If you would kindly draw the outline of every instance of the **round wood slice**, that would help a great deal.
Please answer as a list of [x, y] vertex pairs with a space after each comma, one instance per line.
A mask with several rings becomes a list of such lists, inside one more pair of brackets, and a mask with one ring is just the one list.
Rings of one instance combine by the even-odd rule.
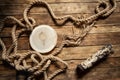
[[31, 47], [36, 51], [41, 53], [45, 53], [49, 52], [56, 46], [57, 40], [57, 34], [55, 30], [51, 27], [47, 25], [40, 25], [36, 27], [32, 32], [29, 39]]

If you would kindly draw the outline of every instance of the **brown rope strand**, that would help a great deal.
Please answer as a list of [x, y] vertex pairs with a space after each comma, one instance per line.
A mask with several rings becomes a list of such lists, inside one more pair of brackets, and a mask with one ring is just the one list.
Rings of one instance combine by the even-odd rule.
[[[16, 23], [13, 23], [11, 34], [12, 40], [12, 44], [7, 50], [4, 43], [0, 37], [0, 44], [2, 48], [2, 59], [8, 62], [11, 66], [15, 67], [15, 69], [19, 71], [23, 70], [31, 73], [31, 74], [28, 78], [28, 80], [30, 80], [43, 73], [44, 75], [44, 79], [46, 80], [50, 80], [60, 73], [66, 71], [67, 67], [68, 69], [68, 64], [64, 61], [57, 57], [55, 56], [57, 55], [61, 52], [64, 46], [79, 46], [81, 42], [84, 38], [87, 35], [94, 25], [97, 19], [98, 19], [101, 17], [106, 17], [108, 16], [115, 10], [116, 6], [116, 1], [114, 0], [109, 0], [110, 3], [104, 2], [106, 1], [101, 1], [96, 8], [96, 14], [93, 15], [86, 18], [84, 17], [85, 18], [76, 17], [76, 18], [71, 15], [67, 15], [60, 17], [58, 17], [56, 16], [51, 8], [48, 3], [43, 1], [38, 0], [33, 2], [24, 10], [23, 14], [23, 18], [21, 19], [16, 19], [16, 18], [11, 16], [7, 17], [6, 17], [4, 21], [9, 20], [11, 20], [15, 22]], [[30, 31], [31, 32], [34, 28], [35, 24], [36, 26], [36, 22], [33, 17], [28, 17], [28, 15], [31, 9], [36, 6], [40, 6], [38, 7], [44, 6], [48, 11], [51, 15], [52, 18], [57, 22], [57, 21], [61, 21], [65, 22], [69, 19], [73, 21], [73, 23], [77, 24], [78, 26], [79, 27], [84, 26], [83, 32], [76, 35], [67, 35], [63, 36], [63, 40], [61, 44], [56, 51], [55, 51], [49, 55], [48, 56], [44, 56], [38, 52], [34, 51], [30, 51], [30, 49], [28, 52], [24, 52], [24, 54], [19, 54], [18, 51], [18, 41], [20, 36], [21, 38], [21, 34], [24, 32]], [[51, 64], [58, 65], [59, 65], [58, 67], [59, 69], [55, 71], [49, 76], [47, 75], [47, 71]], [[101, 6], [103, 9], [104, 10], [100, 10]], [[18, 29], [19, 26], [22, 29]], [[34, 64], [30, 64], [30, 62], [33, 63]], [[60, 64], [56, 63], [58, 62], [62, 64]], [[29, 63], [28, 61], [29, 59], [30, 61]], [[2, 29], [1, 30], [2, 32]]]

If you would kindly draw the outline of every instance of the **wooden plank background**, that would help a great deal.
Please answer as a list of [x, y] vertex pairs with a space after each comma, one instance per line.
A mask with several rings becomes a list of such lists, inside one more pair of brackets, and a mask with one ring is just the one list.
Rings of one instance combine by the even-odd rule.
[[[111, 16], [104, 20], [99, 20], [96, 25], [96, 27], [93, 27], [93, 28], [85, 38], [79, 47], [68, 47], [64, 48], [62, 52], [58, 56], [69, 64], [69, 68], [67, 72], [60, 75], [54, 78], [54, 80], [120, 80], [120, 0], [117, 0], [117, 8], [113, 14]], [[49, 3], [52, 8], [54, 12], [57, 16], [68, 15], [78, 16], [82, 15], [89, 16], [94, 14], [94, 10], [98, 2], [97, 1], [99, 0], [43, 0]], [[75, 71], [77, 64], [79, 64], [91, 55], [93, 54], [99, 49], [103, 46], [106, 44], [113, 44], [114, 54], [110, 55], [108, 58], [92, 68], [91, 70], [81, 77], [77, 77]], [[24, 9], [34, 0], [0, 0], [0, 21], [1, 21], [7, 16], [14, 16], [19, 19], [23, 17], [23, 13]], [[50, 25], [56, 30], [58, 34], [62, 35], [63, 34], [72, 34], [72, 28], [73, 24], [69, 22], [63, 26], [56, 26], [52, 20], [46, 9], [40, 8], [39, 9], [38, 7], [31, 10], [30, 15], [31, 16], [36, 20], [37, 24], [46, 24]], [[11, 67], [7, 64], [1, 61], [0, 64], [0, 80], [26, 80], [25, 74], [15, 71], [14, 68]], [[21, 43], [18, 45], [19, 51], [20, 52], [30, 49], [30, 47], [28, 41], [28, 35], [21, 35], [23, 36], [19, 39], [19, 43]], [[11, 31], [11, 27], [6, 27], [2, 32], [0, 35], [4, 41], [7, 47], [9, 47], [11, 44], [11, 37], [10, 35]], [[77, 33], [78, 31], [78, 29], [74, 29], [76, 30]], [[107, 1], [109, 0], [105, 0]]]

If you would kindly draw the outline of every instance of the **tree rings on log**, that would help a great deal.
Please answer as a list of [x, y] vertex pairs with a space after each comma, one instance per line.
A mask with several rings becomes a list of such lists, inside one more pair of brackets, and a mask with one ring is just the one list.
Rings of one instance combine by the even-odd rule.
[[42, 53], [48, 53], [49, 52], [56, 46], [57, 42], [57, 34], [55, 30], [51, 27], [47, 25], [40, 25], [36, 27], [35, 28], [32, 32], [29, 39], [31, 47], [36, 51]]

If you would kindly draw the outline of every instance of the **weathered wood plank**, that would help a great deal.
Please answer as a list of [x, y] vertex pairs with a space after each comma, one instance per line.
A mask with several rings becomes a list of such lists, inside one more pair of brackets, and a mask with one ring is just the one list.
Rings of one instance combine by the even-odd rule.
[[[55, 25], [55, 24], [51, 18], [52, 17], [48, 14], [45, 13], [41, 14], [32, 14], [28, 16], [35, 18], [34, 19], [36, 20], [36, 24], [39, 24], [37, 25], [42, 24], [51, 25]], [[113, 13], [111, 16], [106, 19], [104, 19], [97, 21], [97, 25], [98, 23], [99, 25], [102, 24], [119, 24], [119, 21], [120, 17], [119, 13]], [[12, 15], [18, 19], [23, 18], [23, 16], [21, 15]], [[1, 22], [6, 16], [5, 15], [1, 15], [0, 18]], [[56, 16], [60, 16], [67, 15], [67, 14], [56, 14]], [[70, 22], [68, 22], [64, 25], [74, 25]], [[80, 14], [68, 14], [74, 16], [78, 16]], [[83, 14], [86, 15], [87, 17], [92, 15], [94, 14]], [[61, 22], [63, 21], [59, 22], [57, 23], [63, 23]], [[10, 16], [11, 16], [11, 15], [10, 14]], [[10, 22], [9, 21], [9, 23], [10, 23]]]
[[[101, 45], [103, 46], [86, 46], [82, 47], [84, 46], [80, 47], [73, 47], [75, 48], [72, 47], [64, 48], [60, 54], [59, 53], [58, 57], [62, 58], [62, 59], [67, 61], [72, 60], [83, 60], [87, 58], [98, 51], [100, 49], [105, 45]], [[120, 45], [113, 45], [113, 47], [114, 53], [108, 57], [118, 57], [119, 59], [120, 55], [120, 48], [119, 50]], [[18, 50], [19, 55], [20, 54], [26, 52], [25, 48], [24, 50]], [[26, 42], [24, 45], [27, 44]]]
[[[95, 28], [97, 27], [93, 27], [93, 28], [86, 38], [85, 39], [81, 45], [83, 46], [84, 45], [99, 45], [111, 43], [112, 44], [120, 44], [119, 37], [120, 36], [119, 33], [120, 31], [119, 26], [111, 26], [113, 27], [109, 26], [103, 26], [105, 27], [98, 26], [100, 27]], [[4, 41], [8, 48], [8, 46], [11, 46], [9, 45], [13, 42], [11, 42], [11, 38], [7, 38], [5, 37], [10, 37], [11, 35], [11, 28], [5, 28], [1, 34], [0, 33], [1, 38], [2, 36]], [[19, 42], [22, 44], [19, 44], [19, 49], [29, 49], [29, 42], [28, 44], [29, 40], [27, 36], [29, 35], [24, 35], [20, 38]], [[60, 36], [63, 34], [70, 34], [68, 35], [72, 34], [72, 27], [66, 26], [63, 28], [58, 28], [54, 26], [53, 26], [59, 35]], [[75, 32], [78, 33], [79, 31], [75, 29]], [[27, 44], [24, 43], [28, 42], [27, 43]], [[24, 46], [24, 47], [22, 46], [23, 44]]]
[[[68, 70], [68, 74], [67, 72], [69, 79], [74, 80], [93, 80], [91, 79], [98, 80], [105, 80], [103, 79], [110, 80], [114, 80], [118, 79], [119, 80], [120, 78], [119, 76], [118, 78], [119, 73], [120, 73], [119, 68], [120, 70], [119, 66], [114, 67], [111, 65], [108, 65], [110, 68], [109, 68], [106, 66], [106, 69], [105, 66], [106, 65], [107, 65], [107, 63], [105, 62], [110, 59], [109, 57], [106, 61], [100, 62], [102, 63], [100, 63], [95, 66], [83, 76], [79, 78], [77, 78], [75, 71], [75, 69], [77, 65], [78, 64], [80, 64], [75, 61], [69, 63], [70, 65], [69, 71], [70, 70], [69, 72]], [[108, 61], [108, 62], [108, 64], [110, 63], [111, 64], [113, 64], [112, 61]], [[103, 66], [105, 67], [103, 68], [102, 69]], [[115, 71], [115, 73], [112, 72]], [[112, 77], [110, 77], [111, 74]], [[104, 64], [104, 62], [106, 63]], [[116, 72], [117, 70], [118, 72]], [[59, 79], [58, 77], [57, 79]], [[76, 64], [73, 63], [76, 63]]]
[[[118, 25], [95, 25], [96, 27], [93, 26], [92, 30], [88, 33], [109, 33], [114, 32], [112, 33], [116, 32], [120, 32], [120, 26]], [[75, 28], [72, 27], [74, 26], [65, 26], [67, 25], [63, 26], [59, 27], [60, 26], [56, 26], [52, 25], [54, 26], [51, 25], [51, 27], [55, 29], [58, 34], [65, 32], [63, 33], [66, 34], [74, 34], [72, 32], [72, 28], [73, 28], [75, 33], [79, 33], [79, 31], [82, 31], [78, 28], [73, 27]], [[0, 36], [3, 37], [10, 37], [11, 35], [11, 33], [12, 27], [5, 27], [1, 33]], [[24, 36], [28, 36], [25, 34], [21, 35]]]
[[[56, 3], [60, 2], [58, 3], [62, 2], [71, 3], [72, 1], [72, 3], [76, 2], [87, 3], [91, 3], [98, 2], [98, 0], [43, 0], [41, 1], [45, 1], [49, 3]], [[0, 3], [1, 4], [14, 4], [12, 3], [21, 4], [27, 3], [28, 4], [32, 2], [34, 0], [22, 0], [18, 1], [14, 0], [10, 1], [11, 0], [3, 0], [5, 1], [1, 0]], [[115, 0], [118, 2], [120, 2], [120, 0]], [[107, 1], [109, 0], [104, 0]]]
[[[55, 13], [61, 13], [59, 14], [64, 13], [65, 14], [66, 13], [70, 13], [68, 14], [73, 13], [94, 13], [94, 11], [97, 5], [97, 3], [53, 3], [55, 4], [50, 4], [50, 5], [52, 9]], [[1, 12], [0, 15], [11, 14], [18, 14], [23, 13], [24, 9], [29, 5], [27, 4], [2, 4], [1, 6], [0, 4], [0, 8]], [[45, 8], [36, 7], [30, 11], [32, 12], [30, 13], [47, 13], [47, 10]], [[115, 11], [115, 12], [119, 12], [120, 10], [119, 4], [117, 8]], [[120, 4], [120, 2], [117, 3]]]
[[[66, 73], [59, 75], [52, 80], [62, 80], [60, 79], [65, 80], [94, 80], [92, 79], [97, 80], [105, 80], [103, 79], [110, 80], [119, 80], [120, 79], [119, 75], [120, 77], [119, 73], [120, 75], [119, 69], [120, 71], [120, 68], [93, 68], [93, 69], [81, 78], [76, 78], [78, 77], [74, 74], [76, 74], [75, 71], [67, 70], [69, 71], [65, 74]], [[9, 80], [7, 79], [12, 80], [16, 80], [16, 77], [14, 76], [15, 74], [8, 75], [4, 74], [2, 75], [7, 75], [5, 77], [1, 77], [0, 75], [0, 79], [3, 80]], [[25, 78], [26, 77], [22, 76], [17, 79], [21, 80], [25, 80]], [[13, 71], [12, 69], [11, 71]], [[7, 73], [9, 73], [8, 71]], [[114, 71], [114, 75], [113, 73]]]
[[[26, 49], [30, 49], [29, 44], [29, 39], [25, 37], [26, 38], [20, 38], [18, 41], [18, 48], [24, 50], [22, 49], [28, 50]], [[12, 39], [10, 38], [4, 38], [3, 40], [7, 48], [9, 48], [12, 43]]]
[[[80, 75], [82, 75], [82, 76], [78, 78], [76, 75], [75, 70], [77, 65], [78, 64], [80, 64], [76, 62], [78, 61], [74, 61], [69, 64], [70, 66], [70, 67], [66, 75], [68, 76], [64, 77], [62, 76], [64, 75], [60, 76], [56, 76], [58, 77], [55, 79], [61, 80], [61, 78], [63, 78], [62, 80], [70, 80], [68, 79], [73, 80], [94, 80], [92, 79], [97, 80], [105, 80], [103, 79], [110, 80], [119, 80], [120, 79], [119, 75], [120, 71], [118, 70], [120, 70], [119, 66], [115, 67], [112, 67], [114, 66], [109, 65], [109, 67], [112, 66], [111, 67], [112, 68], [105, 67], [107, 68], [103, 67], [105, 68], [99, 68], [97, 67], [102, 65], [100, 64], [104, 64], [105, 65], [104, 63], [102, 63], [98, 64], [88, 71], [87, 72], [84, 76], [84, 73]], [[112, 64], [112, 63], [113, 62], [109, 63]], [[77, 63], [77, 64], [73, 64], [76, 63]], [[106, 62], [105, 60], [104, 62]], [[107, 63], [106, 66], [107, 65], [108, 65]]]
[[[66, 61], [73, 60], [83, 60], [89, 57], [93, 54], [94, 54], [105, 45], [100, 45], [102, 46], [89, 46], [75, 47], [70, 47], [64, 48], [58, 56], [60, 58]], [[120, 56], [120, 48], [119, 50], [120, 45], [113, 45], [113, 47], [114, 53], [108, 57], [114, 57], [119, 58]], [[28, 51], [26, 50], [18, 50], [18, 54], [24, 53]]]
[[[119, 32], [117, 33], [118, 32], [114, 33], [109, 33], [103, 34], [105, 33], [101, 34], [103, 33], [99, 34], [100, 33], [96, 34], [89, 34], [85, 37], [83, 41], [80, 45], [81, 46], [85, 46], [90, 45], [88, 46], [92, 45], [90, 46], [98, 45], [111, 44], [115, 45], [116, 44], [120, 44], [120, 36]], [[21, 43], [17, 46], [20, 46], [18, 47], [20, 50], [26, 48], [24, 49], [28, 49], [29, 41], [28, 37], [24, 37], [24, 36], [20, 38], [18, 43]], [[10, 46], [11, 42], [11, 38], [7, 37], [9, 38], [2, 38], [5, 43], [7, 47]], [[59, 38], [58, 43], [62, 41], [61, 40], [62, 36], [60, 34]], [[24, 48], [23, 46], [24, 43]], [[27, 45], [26, 43], [27, 41]]]
[[[69, 64], [69, 68], [66, 74], [62, 74], [58, 76], [54, 79], [52, 80], [120, 80], [120, 21], [119, 23], [120, 15], [119, 16], [120, 8], [120, 0], [117, 0], [118, 7], [117, 8], [113, 14], [109, 17], [107, 19], [98, 21], [96, 27], [93, 28], [83, 41], [80, 46], [76, 47], [65, 47], [62, 51], [58, 56], [59, 57], [64, 60]], [[69, 15], [67, 14], [72, 15], [76, 17], [76, 16], [83, 15], [83, 14], [88, 16], [93, 15], [94, 11], [94, 7], [95, 8], [97, 4], [96, 4], [98, 0], [44, 0], [47, 1], [49, 3], [56, 15], [56, 16]], [[114, 54], [110, 55], [107, 59], [98, 64], [89, 71], [83, 77], [77, 78], [75, 71], [77, 64], [79, 64], [87, 58], [93, 54], [97, 51], [103, 46], [109, 43], [113, 44]], [[0, 21], [2, 21], [4, 17], [9, 16], [14, 16], [18, 18], [19, 19], [23, 17], [22, 15], [23, 11], [29, 3], [30, 3], [34, 0], [18, 0], [20, 1], [15, 0], [9, 1], [11, 0], [0, 0]], [[46, 24], [50, 25], [60, 34], [59, 37], [58, 41], [61, 41], [61, 33], [62, 35], [64, 31], [64, 34], [72, 34], [72, 28], [73, 24], [70, 22], [66, 24], [60, 28], [60, 26], [56, 26], [50, 17], [45, 9], [43, 9], [35, 8], [31, 10], [30, 16], [32, 16], [36, 20], [38, 25], [41, 24]], [[1, 62], [0, 63], [0, 80], [24, 80], [26, 79], [23, 72], [22, 76], [21, 74], [16, 74], [16, 72], [13, 68], [11, 69], [9, 65], [5, 66], [3, 65], [6, 65]], [[20, 53], [30, 49], [29, 41], [28, 36], [24, 35], [23, 35], [18, 42], [19, 43], [18, 48], [19, 49], [18, 52]], [[10, 35], [11, 27], [6, 27], [0, 35], [4, 41], [7, 47], [8, 47], [11, 45], [12, 41], [10, 37]], [[79, 30], [75, 29], [75, 32], [78, 33], [78, 31]], [[1, 54], [1, 50], [0, 48], [0, 52]], [[107, 1], [109, 0], [105, 0]]]
[[[120, 58], [107, 58], [107, 59], [100, 63], [96, 65], [92, 68], [87, 73], [81, 77], [77, 77], [75, 70], [77, 65], [81, 63], [83, 60], [71, 60], [66, 62], [69, 64], [69, 68], [68, 68], [67, 72], [57, 76], [57, 77], [52, 80], [62, 80], [60, 79], [65, 80], [69, 80], [67, 79], [74, 80], [80, 80], [78, 79], [83, 80], [90, 80], [94, 79], [97, 80], [106, 78], [106, 80], [115, 80], [120, 79], [120, 62], [119, 64]], [[10, 80], [15, 80], [16, 76], [15, 77], [16, 73], [15, 70], [10, 68], [5, 67], [2, 65], [0, 65], [1, 74], [0, 79], [7, 80], [9, 76]], [[21, 75], [20, 80], [24, 80], [25, 78], [25, 77]], [[18, 77], [20, 75], [19, 73]], [[113, 73], [114, 70], [114, 75]], [[52, 65], [51, 67], [53, 67]]]
[[16, 71], [8, 65], [7, 66], [3, 65], [0, 65], [0, 72], [1, 70], [0, 75], [0, 80], [16, 80]]
[[[99, 68], [95, 68], [91, 70], [89, 70], [91, 71], [85, 74], [86, 75], [80, 74], [83, 75], [82, 77], [78, 78], [77, 77], [75, 73], [75, 71], [70, 70], [69, 73], [66, 74], [67, 75], [68, 74], [68, 77], [63, 77], [63, 74], [62, 76], [58, 76], [53, 80], [62, 80], [60, 79], [65, 80], [94, 80], [92, 79], [97, 80], [105, 80], [103, 79], [108, 80], [119, 80], [120, 78], [119, 76], [120, 72], [119, 73], [120, 68], [103, 68], [105, 69]], [[95, 69], [95, 73], [94, 71]], [[114, 75], [113, 73], [114, 71]]]
[[[101, 49], [103, 45], [101, 46], [86, 46], [82, 47], [84, 46], [80, 47], [76, 47], [72, 48], [74, 47], [64, 48], [61, 53], [60, 55], [59, 53], [59, 57], [65, 60], [72, 60], [81, 59], [85, 59], [95, 53], [100, 49]], [[120, 57], [120, 50], [119, 49], [120, 45], [115, 45], [113, 46], [114, 54], [113, 54], [109, 57]]]

